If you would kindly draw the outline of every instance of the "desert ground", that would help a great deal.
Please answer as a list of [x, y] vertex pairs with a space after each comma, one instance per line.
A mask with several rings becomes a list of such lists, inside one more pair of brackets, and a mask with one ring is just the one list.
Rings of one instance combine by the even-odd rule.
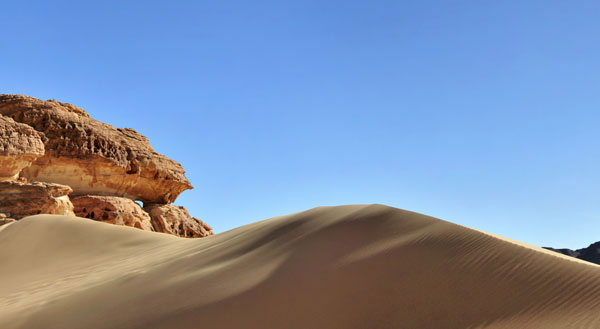
[[600, 267], [542, 249], [416, 213], [380, 205], [354, 205], [335, 207], [323, 207], [258, 222], [202, 239], [188, 239], [74, 217], [55, 215], [36, 215], [1, 227], [0, 328], [21, 328], [78, 328], [437, 328], [600, 328]]

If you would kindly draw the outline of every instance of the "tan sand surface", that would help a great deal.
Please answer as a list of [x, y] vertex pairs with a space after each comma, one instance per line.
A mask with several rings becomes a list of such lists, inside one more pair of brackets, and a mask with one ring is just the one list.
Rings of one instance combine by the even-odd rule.
[[0, 328], [6, 329], [183, 328], [404, 328], [408, 329], [497, 328], [600, 328], [600, 267], [527, 245], [416, 213], [379, 205], [323, 207], [255, 223], [203, 239], [185, 239], [66, 216], [37, 215], [0, 228]]

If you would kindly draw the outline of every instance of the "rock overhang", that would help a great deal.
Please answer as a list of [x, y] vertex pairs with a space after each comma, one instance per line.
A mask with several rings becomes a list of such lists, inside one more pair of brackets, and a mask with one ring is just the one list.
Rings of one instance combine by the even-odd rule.
[[91, 194], [120, 196], [142, 201], [146, 203], [172, 203], [183, 191], [194, 188], [185, 176], [185, 172], [179, 163], [155, 151], [150, 144], [147, 138], [131, 128], [117, 128], [91, 118], [87, 112], [73, 105], [52, 100], [46, 101], [23, 95], [0, 95], [0, 114], [32, 128], [40, 135], [46, 152], [22, 171], [21, 176], [30, 180], [48, 181], [68, 185], [74, 190], [74, 195], [84, 195]]

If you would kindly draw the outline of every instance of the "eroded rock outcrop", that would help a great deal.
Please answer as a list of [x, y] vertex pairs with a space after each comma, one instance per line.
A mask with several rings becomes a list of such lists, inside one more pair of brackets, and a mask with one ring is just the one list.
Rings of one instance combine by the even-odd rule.
[[205, 237], [213, 234], [212, 228], [199, 219], [192, 217], [184, 207], [165, 204], [150, 204], [143, 207], [150, 215], [153, 227], [156, 232], [168, 233], [177, 236], [190, 238]]
[[181, 192], [192, 188], [180, 164], [154, 151], [147, 139], [132, 129], [119, 129], [91, 118], [85, 111], [73, 105], [59, 102], [54, 100], [45, 101], [22, 95], [0, 95], [0, 114], [30, 126], [40, 134], [45, 147], [45, 153], [21, 172], [21, 176], [31, 180], [60, 183], [71, 187], [76, 195], [96, 195], [119, 196], [151, 203], [172, 203]]
[[148, 231], [154, 231], [149, 214], [144, 211], [141, 206], [129, 199], [121, 197], [101, 196], [89, 196], [83, 196], [75, 197], [71, 200], [74, 206], [74, 211], [76, 216], [114, 224], [134, 227]]
[[20, 219], [24, 217], [39, 214], [45, 214], [74, 215], [73, 210], [73, 206], [68, 196], [68, 194], [72, 191], [70, 187], [58, 184], [37, 182], [29, 183], [14, 181], [4, 181], [0, 183], [0, 212], [9, 218]]
[[[113, 224], [135, 227], [143, 230], [162, 232], [183, 237], [204, 237], [213, 234], [211, 228], [203, 222], [190, 216], [185, 208], [170, 205], [182, 191], [192, 188], [180, 164], [154, 151], [147, 139], [132, 129], [114, 127], [91, 118], [87, 112], [73, 105], [52, 100], [46, 101], [22, 95], [0, 95], [0, 225], [34, 214], [52, 214], [73, 215]], [[144, 201], [144, 209], [132, 200]]]
[[6, 214], [2, 213], [0, 213], [0, 226], [7, 224], [9, 224], [16, 221], [16, 220], [12, 218], [8, 218]]
[[28, 166], [39, 157], [44, 155], [44, 146], [38, 133], [28, 125], [16, 122], [11, 118], [0, 115], [0, 181], [15, 180], [18, 176], [22, 169]]
[[7, 224], [9, 224], [16, 221], [15, 219], [9, 218], [0, 218], [0, 226]]

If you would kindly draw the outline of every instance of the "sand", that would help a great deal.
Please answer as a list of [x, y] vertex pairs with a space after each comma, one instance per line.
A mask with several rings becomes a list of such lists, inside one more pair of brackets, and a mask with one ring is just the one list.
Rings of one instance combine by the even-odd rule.
[[150, 328], [429, 328], [600, 328], [600, 267], [541, 249], [416, 213], [379, 205], [323, 207], [255, 223], [203, 239], [185, 239], [66, 216], [37, 215], [0, 228], [0, 328], [51, 329]]

